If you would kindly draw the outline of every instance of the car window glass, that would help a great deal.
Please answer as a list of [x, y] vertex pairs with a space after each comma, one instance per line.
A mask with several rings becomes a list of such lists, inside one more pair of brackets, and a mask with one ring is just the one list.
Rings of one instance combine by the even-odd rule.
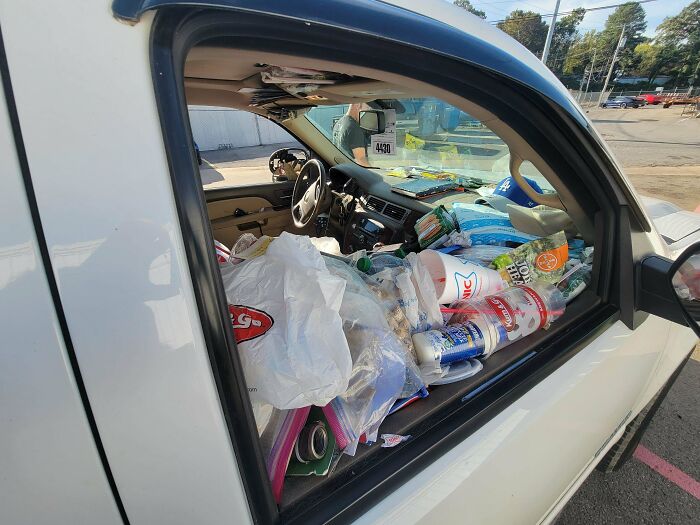
[[191, 105], [188, 109], [195, 147], [199, 150], [201, 184], [206, 189], [264, 184], [272, 182], [272, 175], [269, 169], [269, 157], [276, 150], [287, 147], [303, 147], [296, 139], [276, 123], [250, 112], [220, 107]]
[[[350, 159], [360, 164], [380, 169], [383, 174], [407, 174], [411, 171], [441, 177], [440, 173], [462, 177], [473, 177], [488, 183], [496, 183], [509, 175], [509, 150], [505, 142], [482, 122], [458, 108], [434, 98], [405, 98], [407, 99], [378, 100], [363, 106], [365, 111], [380, 111], [385, 113], [385, 128], [383, 133], [362, 129], [352, 114], [354, 108], [348, 104], [321, 106], [310, 109], [304, 116], [342, 151]], [[523, 175], [535, 178], [542, 188], [552, 190], [551, 186], [533, 165], [527, 161], [521, 169]], [[356, 155], [358, 147], [362, 149], [367, 159], [357, 159]], [[355, 132], [347, 131], [348, 127], [353, 127]]]

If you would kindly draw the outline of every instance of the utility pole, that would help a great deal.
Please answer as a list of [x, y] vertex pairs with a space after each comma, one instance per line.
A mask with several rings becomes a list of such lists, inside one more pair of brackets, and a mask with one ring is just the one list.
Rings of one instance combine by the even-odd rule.
[[695, 82], [698, 77], [698, 73], [700, 70], [700, 60], [699, 60], [694, 72], [690, 79], [689, 83], [688, 96], [692, 95], [692, 92], [694, 88]]
[[577, 101], [580, 102], [582, 94], [583, 88], [584, 80], [588, 72], [586, 68], [581, 78], [581, 82], [580, 83], [578, 92]]
[[594, 48], [594, 54], [592, 59], [592, 63], [591, 63], [587, 81], [586, 84], [585, 93], [587, 94], [590, 84], [593, 72], [595, 65], [597, 52], [597, 48]]
[[609, 70], [605, 80], [604, 85], [599, 97], [598, 102], [598, 106], [600, 106], [603, 97], [606, 90], [613, 71], [616, 60], [620, 49], [625, 45], [626, 41], [624, 36], [625, 26], [623, 24], [618, 43], [616, 47], [611, 61]]
[[560, 0], [557, 0], [554, 10], [552, 19], [551, 24], [548, 31], [544, 48], [542, 55], [541, 61], [546, 65], [547, 60], [555, 27], [560, 4]]

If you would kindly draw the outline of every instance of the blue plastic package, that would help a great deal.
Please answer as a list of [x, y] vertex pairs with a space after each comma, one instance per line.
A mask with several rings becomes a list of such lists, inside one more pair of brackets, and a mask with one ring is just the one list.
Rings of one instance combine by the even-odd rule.
[[489, 226], [476, 229], [469, 232], [469, 240], [471, 246], [489, 245], [515, 247], [538, 238], [537, 236], [531, 235], [520, 231], [510, 226]]
[[489, 226], [501, 226], [512, 227], [508, 214], [500, 212], [484, 205], [478, 204], [454, 203], [452, 206], [452, 212], [458, 222], [461, 231], [466, 231]]

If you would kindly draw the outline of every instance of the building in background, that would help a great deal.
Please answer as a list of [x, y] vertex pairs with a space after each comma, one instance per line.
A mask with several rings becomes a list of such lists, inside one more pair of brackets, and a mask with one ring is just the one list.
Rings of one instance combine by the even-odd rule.
[[283, 143], [295, 142], [295, 139], [280, 126], [273, 122], [249, 112], [220, 107], [202, 106], [189, 106], [188, 108], [193, 137], [201, 151], [206, 151]]

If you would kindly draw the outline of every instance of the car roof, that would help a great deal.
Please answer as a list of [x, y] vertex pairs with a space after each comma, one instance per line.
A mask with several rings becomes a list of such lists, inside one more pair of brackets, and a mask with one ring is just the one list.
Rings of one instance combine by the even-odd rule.
[[222, 7], [234, 10], [273, 15], [342, 27], [352, 31], [379, 36], [457, 58], [510, 78], [554, 102], [582, 125], [589, 128], [590, 123], [568, 91], [548, 68], [522, 45], [497, 28], [463, 9], [443, 0], [325, 0], [321, 2], [278, 2], [270, 0], [114, 0], [111, 8], [116, 18], [136, 24], [144, 12], [168, 6]]

